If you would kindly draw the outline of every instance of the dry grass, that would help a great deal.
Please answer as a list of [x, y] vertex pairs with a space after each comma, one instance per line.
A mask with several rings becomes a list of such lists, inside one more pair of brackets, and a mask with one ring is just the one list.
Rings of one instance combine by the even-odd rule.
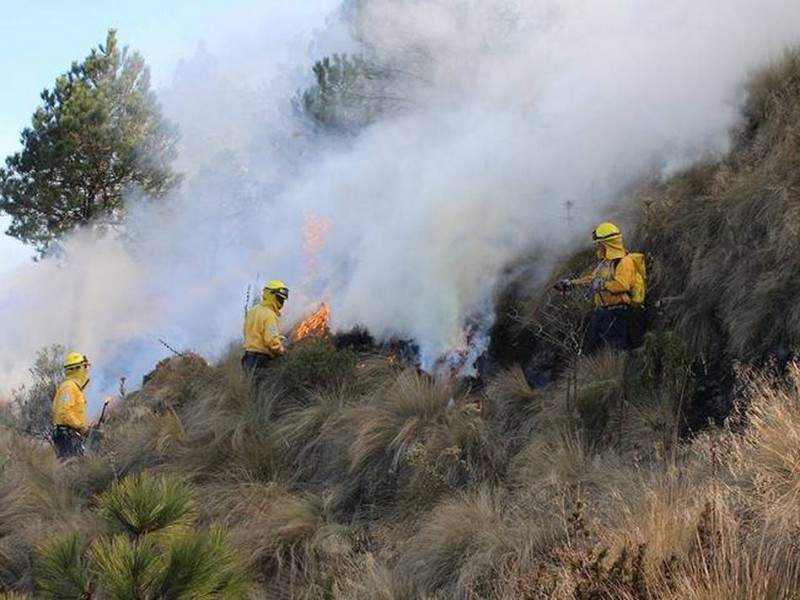
[[331, 520], [320, 498], [309, 494], [292, 493], [279, 485], [254, 482], [223, 482], [207, 490], [205, 510], [210, 518], [223, 522], [230, 530], [237, 544], [252, 568], [260, 572], [270, 593], [279, 596], [286, 594], [288, 590], [315, 589], [319, 590], [330, 589], [335, 585], [337, 574], [353, 562], [356, 535], [352, 529], [336, 523]]
[[274, 437], [281, 463], [287, 467], [285, 476], [294, 480], [307, 481], [315, 478], [320, 467], [325, 461], [323, 454], [326, 449], [326, 440], [334, 437], [336, 428], [343, 411], [349, 402], [349, 391], [343, 387], [335, 390], [313, 394], [309, 399], [309, 403], [288, 411], [273, 426]]
[[[736, 355], [748, 358], [760, 355], [776, 345], [791, 345], [800, 340], [800, 313], [797, 308], [800, 243], [800, 181], [796, 167], [800, 149], [800, 53], [795, 50], [787, 53], [783, 60], [758, 73], [751, 82], [749, 99], [745, 111], [746, 120], [730, 158], [721, 164], [699, 167], [648, 193], [649, 209], [640, 234], [648, 250], [656, 257], [652, 283], [661, 296], [685, 296], [674, 310], [677, 328], [696, 351], [713, 352], [718, 345]], [[777, 313], [786, 315], [786, 320], [773, 318]]]
[[488, 577], [495, 565], [502, 565], [504, 558], [512, 551], [503, 522], [501, 499], [498, 495], [485, 489], [476, 495], [443, 504], [437, 508], [423, 525], [421, 531], [409, 540], [398, 561], [397, 577], [421, 597], [426, 597], [438, 592], [445, 591], [462, 597], [467, 589], [478, 584], [481, 577]]
[[485, 598], [510, 561], [529, 564], [546, 555], [546, 549], [559, 540], [559, 532], [547, 521], [515, 509], [506, 493], [488, 488], [483, 488], [462, 497], [446, 502], [437, 507], [423, 523], [418, 533], [406, 542], [397, 560], [396, 579], [417, 597]]
[[74, 461], [60, 464], [49, 447], [43, 447], [40, 442], [5, 431], [0, 431], [0, 444], [3, 461], [0, 473], [0, 578], [4, 589], [18, 591], [30, 590], [32, 586], [33, 553], [36, 546], [50, 536], [69, 529], [91, 530], [94, 524], [83, 520], [82, 513], [86, 506], [86, 499], [74, 491], [70, 476], [80, 466]]
[[345, 600], [412, 600], [413, 596], [412, 592], [397, 581], [394, 575], [386, 565], [378, 561], [371, 552], [359, 557], [351, 567], [348, 573], [338, 580], [333, 596], [335, 598]]
[[[315, 598], [369, 597], [402, 598], [567, 598], [580, 597], [651, 598], [777, 595], [800, 583], [791, 555], [800, 524], [796, 500], [800, 484], [796, 447], [800, 445], [800, 386], [751, 376], [746, 430], [706, 434], [672, 452], [646, 452], [625, 441], [628, 437], [659, 444], [661, 431], [645, 422], [654, 419], [652, 398], [620, 405], [618, 396], [650, 389], [629, 374], [632, 366], [644, 373], [642, 358], [601, 354], [581, 361], [571, 409], [561, 383], [530, 393], [523, 388], [518, 372], [507, 372], [479, 397], [490, 404], [489, 418], [459, 397], [448, 408], [450, 389], [412, 370], [364, 374], [371, 380], [306, 397], [309, 403], [266, 420], [257, 411], [259, 398], [238, 395], [239, 381], [226, 367], [212, 372], [202, 393], [183, 401], [185, 408], [156, 415], [150, 409], [131, 419], [144, 431], [159, 471], [183, 472], [199, 484], [197, 496], [203, 524], [222, 522], [269, 596]], [[19, 592], [31, 591], [31, 550], [66, 523], [80, 529], [95, 502], [90, 490], [115, 481], [105, 455], [59, 465], [49, 451], [13, 437], [0, 437], [8, 454], [0, 482], [3, 504], [0, 534], [0, 575], [5, 585]], [[276, 468], [260, 472], [246, 449], [261, 438], [286, 440], [288, 451], [271, 454]], [[302, 471], [280, 483], [273, 475], [298, 467]], [[112, 429], [105, 440], [110, 445], [115, 435], [133, 435]], [[210, 422], [220, 429], [212, 438]], [[182, 432], [160, 437], [163, 430]]]
[[510, 443], [518, 443], [529, 439], [535, 431], [535, 427], [538, 422], [537, 418], [543, 407], [543, 392], [531, 389], [520, 366], [517, 365], [500, 373], [493, 378], [486, 391], [486, 396], [488, 400], [488, 418], [499, 434], [504, 437], [511, 436]]
[[438, 384], [426, 375], [417, 373], [414, 369], [407, 369], [391, 376], [359, 402], [346, 407], [322, 437], [323, 461], [319, 473], [330, 481], [336, 482], [333, 503], [337, 510], [349, 513], [360, 510], [366, 504], [373, 504], [376, 508], [392, 505], [396, 498], [396, 485], [407, 453], [415, 443], [423, 439], [429, 430], [444, 420], [450, 391], [447, 387]]

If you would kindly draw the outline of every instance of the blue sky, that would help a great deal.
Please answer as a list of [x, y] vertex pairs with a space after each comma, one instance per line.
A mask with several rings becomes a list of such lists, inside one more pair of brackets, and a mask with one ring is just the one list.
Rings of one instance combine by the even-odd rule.
[[[201, 43], [213, 49], [218, 44], [255, 31], [266, 19], [279, 0], [202, 0], [195, 2], [184, 0], [129, 0], [125, 2], [108, 0], [0, 0], [0, 71], [4, 74], [0, 89], [0, 160], [19, 149], [19, 135], [40, 102], [41, 90], [52, 87], [57, 76], [67, 71], [73, 61], [82, 59], [95, 47], [103, 42], [109, 28], [117, 29], [120, 42], [141, 53], [151, 68], [155, 86], [168, 81], [179, 58], [193, 54]], [[4, 234], [0, 234], [0, 274], [30, 255], [30, 250]], [[0, 218], [0, 232], [5, 230], [8, 221]]]

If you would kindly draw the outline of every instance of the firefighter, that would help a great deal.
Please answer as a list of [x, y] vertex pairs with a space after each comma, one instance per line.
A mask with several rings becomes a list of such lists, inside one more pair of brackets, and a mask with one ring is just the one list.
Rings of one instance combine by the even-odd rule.
[[65, 379], [58, 388], [53, 399], [51, 412], [53, 445], [59, 458], [66, 458], [72, 456], [82, 456], [84, 452], [84, 439], [91, 427], [87, 419], [87, 409], [84, 391], [90, 380], [88, 370], [90, 363], [85, 355], [75, 352], [71, 352], [66, 356], [63, 366], [65, 373]]
[[289, 290], [285, 283], [279, 280], [270, 280], [262, 291], [262, 299], [260, 304], [248, 310], [245, 319], [243, 329], [245, 343], [244, 352], [241, 363], [246, 374], [251, 375], [265, 367], [274, 359], [284, 354], [285, 350], [282, 337], [280, 333], [280, 312], [285, 302], [288, 298]]
[[589, 344], [591, 350], [605, 346], [618, 351], [624, 351], [629, 348], [628, 335], [632, 296], [637, 296], [637, 268], [632, 257], [624, 248], [620, 229], [614, 223], [602, 222], [593, 231], [592, 238], [599, 261], [595, 268], [585, 275], [576, 279], [565, 279], [558, 282], [554, 288], [563, 291], [574, 286], [589, 286], [593, 295], [594, 310], [591, 317]]

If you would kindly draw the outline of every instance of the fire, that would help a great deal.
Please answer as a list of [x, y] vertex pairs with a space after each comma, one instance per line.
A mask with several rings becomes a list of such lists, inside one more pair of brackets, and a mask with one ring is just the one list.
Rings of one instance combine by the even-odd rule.
[[329, 333], [329, 329], [328, 325], [330, 317], [330, 309], [326, 303], [322, 303], [318, 309], [309, 317], [302, 322], [295, 330], [292, 336], [293, 341], [297, 342], [308, 337], [325, 335]]
[[304, 217], [304, 224], [302, 229], [303, 247], [306, 263], [307, 278], [312, 279], [317, 273], [320, 267], [319, 256], [320, 252], [324, 249], [326, 235], [331, 225], [330, 220], [318, 217], [313, 214], [306, 214]]

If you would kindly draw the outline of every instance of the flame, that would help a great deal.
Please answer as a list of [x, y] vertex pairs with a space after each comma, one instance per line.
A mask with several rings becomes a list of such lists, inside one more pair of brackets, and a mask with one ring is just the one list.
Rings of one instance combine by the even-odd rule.
[[303, 247], [306, 263], [307, 279], [312, 279], [318, 272], [320, 267], [319, 254], [324, 249], [326, 235], [331, 225], [331, 220], [318, 217], [312, 213], [304, 215], [304, 224], [302, 228]]
[[309, 317], [302, 322], [295, 330], [292, 336], [293, 341], [297, 342], [311, 336], [321, 336], [329, 333], [329, 329], [328, 325], [330, 316], [330, 309], [326, 303], [321, 303], [320, 307]]

